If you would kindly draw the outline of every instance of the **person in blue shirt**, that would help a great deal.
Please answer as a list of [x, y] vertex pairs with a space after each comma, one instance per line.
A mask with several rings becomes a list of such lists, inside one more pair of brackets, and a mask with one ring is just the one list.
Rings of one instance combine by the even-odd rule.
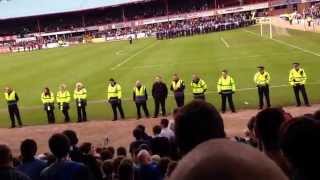
[[33, 180], [40, 180], [40, 174], [42, 170], [46, 167], [46, 163], [42, 161], [35, 158], [34, 156], [36, 155], [37, 149], [37, 145], [35, 141], [31, 139], [26, 139], [21, 143], [20, 150], [22, 159], [22, 163], [18, 166], [15, 168], [19, 171], [22, 172], [28, 176]]
[[86, 166], [81, 163], [73, 162], [75, 161], [68, 160], [68, 156], [70, 148], [70, 144], [69, 140], [65, 135], [61, 134], [54, 134], [49, 140], [49, 148], [51, 152], [56, 158], [58, 160], [52, 164], [41, 172], [41, 179], [44, 180], [90, 180], [92, 179], [92, 175]]

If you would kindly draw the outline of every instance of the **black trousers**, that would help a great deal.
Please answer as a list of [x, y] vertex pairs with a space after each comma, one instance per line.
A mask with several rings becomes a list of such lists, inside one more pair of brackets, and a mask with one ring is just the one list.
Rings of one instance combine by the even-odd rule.
[[263, 86], [258, 86], [259, 103], [259, 107], [261, 110], [264, 106], [264, 98], [265, 98], [267, 105], [267, 107], [271, 107], [269, 92], [269, 86], [267, 85]]
[[64, 121], [67, 122], [65, 123], [70, 122], [69, 109], [69, 105], [70, 104], [66, 103], [61, 104], [63, 105], [59, 104], [59, 107], [62, 112], [64, 116]]
[[162, 116], [166, 116], [166, 105], [165, 101], [167, 101], [163, 98], [159, 99], [155, 98], [154, 100], [155, 106], [154, 117], [157, 117], [159, 115], [160, 107], [161, 105]]
[[297, 85], [293, 86], [293, 88], [297, 104], [297, 106], [301, 106], [300, 93], [300, 91], [304, 100], [305, 105], [308, 106], [310, 105], [307, 94], [305, 89], [305, 85], [301, 84], [299, 85]]
[[175, 100], [177, 105], [177, 107], [183, 107], [185, 102], [185, 97], [183, 96], [175, 96]]
[[55, 119], [54, 110], [52, 109], [50, 110], [46, 110], [47, 118], [49, 124], [54, 124], [55, 123]]
[[10, 104], [12, 105], [8, 105], [8, 110], [11, 122], [11, 126], [12, 128], [16, 127], [15, 119], [16, 120], [17, 120], [19, 126], [22, 126], [21, 116], [20, 115], [19, 109], [17, 104]]
[[140, 103], [136, 103], [137, 113], [137, 118], [140, 119], [141, 117], [141, 106], [144, 112], [146, 117], [149, 117], [150, 116], [149, 113], [146, 102], [138, 102]]
[[228, 99], [229, 106], [232, 112], [235, 112], [234, 102], [233, 101], [233, 96], [232, 98], [233, 94], [231, 93], [222, 93], [221, 96], [222, 101], [221, 110], [223, 113], [226, 111], [226, 102]]
[[205, 95], [203, 94], [194, 94], [193, 97], [194, 95], [194, 100], [204, 100], [205, 102]]
[[86, 106], [82, 105], [83, 106], [78, 107], [80, 106], [77, 106], [77, 112], [78, 118], [78, 122], [83, 122], [87, 121]]
[[123, 110], [121, 100], [117, 100], [119, 101], [111, 101], [110, 104], [112, 108], [113, 114], [113, 120], [117, 120], [118, 119], [117, 108], [119, 112], [122, 119], [125, 119], [124, 111]]

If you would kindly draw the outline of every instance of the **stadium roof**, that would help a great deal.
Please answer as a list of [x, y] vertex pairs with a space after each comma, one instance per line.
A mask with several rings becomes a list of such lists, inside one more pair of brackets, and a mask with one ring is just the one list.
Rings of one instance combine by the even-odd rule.
[[99, 8], [101, 7], [116, 6], [124, 4], [132, 3], [136, 2], [149, 1], [147, 0], [52, 0], [0, 0], [0, 20], [23, 17], [35, 16], [53, 14], [69, 12], [86, 10]]

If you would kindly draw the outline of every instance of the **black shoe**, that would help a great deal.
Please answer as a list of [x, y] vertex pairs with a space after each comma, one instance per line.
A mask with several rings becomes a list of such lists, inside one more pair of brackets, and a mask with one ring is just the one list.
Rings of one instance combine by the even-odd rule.
[[310, 104], [306, 104], [306, 107], [311, 107], [311, 105]]
[[151, 118], [158, 118], [158, 116], [154, 116]]
[[112, 121], [117, 121], [117, 119], [113, 119]]

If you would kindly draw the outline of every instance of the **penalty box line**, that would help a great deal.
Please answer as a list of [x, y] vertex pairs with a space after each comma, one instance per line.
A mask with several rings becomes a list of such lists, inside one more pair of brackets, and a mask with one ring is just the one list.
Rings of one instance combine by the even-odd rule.
[[132, 55], [126, 58], [120, 63], [111, 68], [110, 70], [113, 71], [125, 64], [134, 58], [142, 53], [148, 49], [149, 49], [153, 47], [159, 43], [159, 41], [156, 41], [146, 46]]
[[[307, 49], [302, 48], [298, 46], [292, 44], [278, 39], [274, 39], [275, 38], [271, 39], [268, 40], [271, 40], [280, 44], [296, 49], [301, 51], [307, 54], [310, 54], [315, 56], [320, 57], [320, 54]], [[261, 37], [260, 35], [254, 32], [247, 30], [243, 30], [243, 31], [256, 36]]]

